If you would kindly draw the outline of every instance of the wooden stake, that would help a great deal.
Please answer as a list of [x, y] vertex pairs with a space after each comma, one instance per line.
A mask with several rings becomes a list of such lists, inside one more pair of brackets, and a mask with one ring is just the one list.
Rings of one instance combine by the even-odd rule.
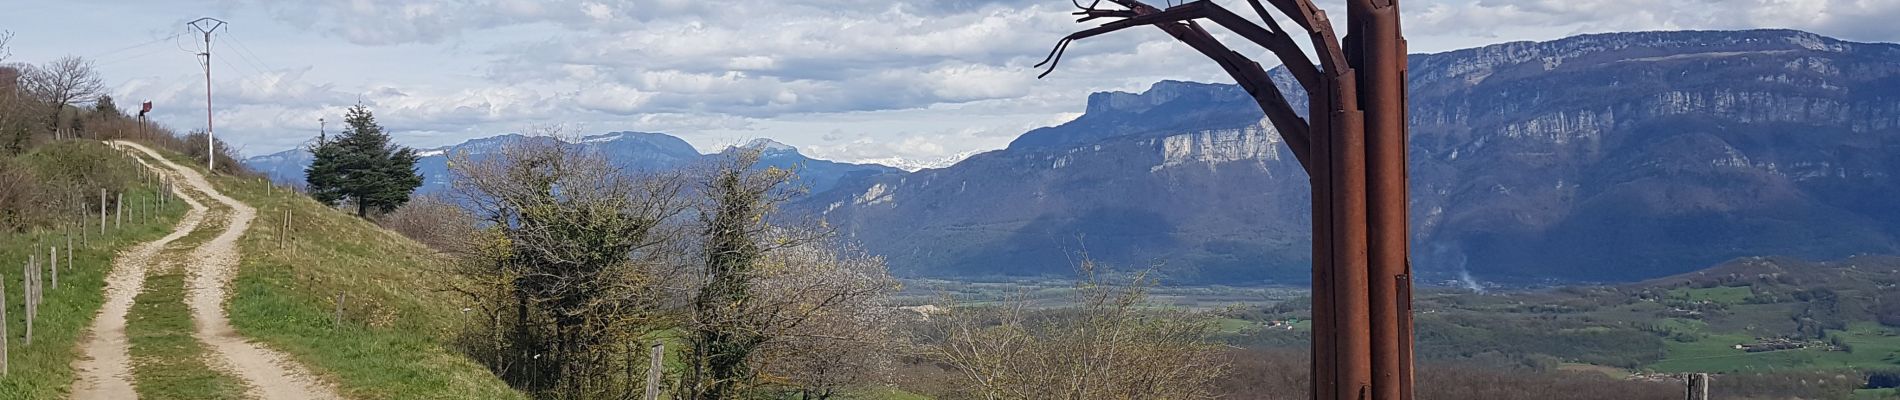
[[51, 288], [57, 290], [59, 286], [59, 276], [58, 251], [58, 247], [49, 247], [49, 263], [51, 271]]
[[343, 315], [345, 308], [344, 304], [346, 299], [345, 292], [338, 292], [335, 310], [335, 314], [333, 318], [333, 324], [336, 326], [341, 326]]
[[660, 341], [656, 341], [651, 349], [650, 364], [647, 376], [644, 400], [656, 400], [659, 395], [659, 382], [662, 378], [664, 351], [664, 342]]
[[116, 198], [114, 216], [114, 229], [120, 229], [122, 228], [124, 208], [123, 205], [123, 193], [117, 193]]
[[7, 307], [4, 282], [4, 277], [0, 275], [0, 377], [7, 376], [9, 369], [9, 362], [10, 358], [8, 341], [9, 337], [7, 323]]
[[23, 339], [23, 346], [30, 346], [32, 341], [33, 331], [34, 302], [32, 289], [34, 280], [32, 272], [34, 268], [31, 261], [23, 267], [23, 301], [25, 312], [25, 335]]

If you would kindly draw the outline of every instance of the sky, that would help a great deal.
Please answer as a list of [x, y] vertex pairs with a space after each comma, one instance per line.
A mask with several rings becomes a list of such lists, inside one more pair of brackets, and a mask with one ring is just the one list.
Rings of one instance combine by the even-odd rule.
[[[316, 137], [322, 118], [335, 133], [346, 107], [363, 103], [401, 144], [425, 149], [503, 133], [543, 131], [551, 127], [581, 135], [618, 131], [662, 132], [681, 137], [705, 153], [761, 137], [797, 146], [808, 156], [847, 161], [896, 159], [929, 162], [973, 151], [1001, 148], [1025, 131], [1078, 117], [1092, 91], [1140, 91], [1160, 79], [1231, 82], [1215, 65], [1155, 29], [1134, 29], [1072, 44], [1056, 72], [1040, 80], [1035, 65], [1067, 33], [1096, 24], [1073, 22], [1069, 0], [703, 0], [565, 1], [488, 0], [52, 1], [0, 0], [0, 30], [13, 32], [10, 63], [39, 63], [69, 55], [92, 59], [121, 109], [151, 100], [154, 120], [182, 131], [204, 128], [206, 79], [198, 57], [204, 38], [185, 24], [204, 16], [229, 22], [212, 36], [212, 99], [216, 134], [248, 156], [291, 149]], [[1410, 51], [1430, 53], [1518, 40], [1549, 40], [1582, 33], [1648, 30], [1792, 28], [1855, 41], [1900, 42], [1900, 0], [1407, 0], [1400, 5]], [[1264, 50], [1217, 31], [1228, 45], [1268, 63]], [[1344, 2], [1317, 0], [1342, 23]], [[1245, 1], [1213, 0], [1250, 17]]]

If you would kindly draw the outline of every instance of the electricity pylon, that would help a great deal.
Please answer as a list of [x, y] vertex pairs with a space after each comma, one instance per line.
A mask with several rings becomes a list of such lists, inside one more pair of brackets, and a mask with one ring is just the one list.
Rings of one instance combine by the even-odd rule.
[[213, 126], [212, 109], [211, 51], [212, 33], [226, 24], [223, 20], [206, 17], [189, 22], [187, 25], [201, 32], [204, 38], [204, 51], [197, 54], [201, 57], [206, 83], [206, 107], [207, 119], [206, 124], [207, 158], [207, 169], [214, 173], [217, 154], [215, 146], [215, 138]]

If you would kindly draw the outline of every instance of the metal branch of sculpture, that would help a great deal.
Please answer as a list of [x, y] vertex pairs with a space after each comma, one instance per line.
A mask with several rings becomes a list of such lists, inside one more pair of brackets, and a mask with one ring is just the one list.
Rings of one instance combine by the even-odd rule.
[[[1097, 0], [1086, 6], [1072, 0], [1079, 22], [1110, 20], [1062, 38], [1039, 67], [1049, 67], [1039, 78], [1053, 72], [1067, 48], [1076, 41], [1140, 26], [1154, 26], [1215, 62], [1252, 97], [1310, 177], [1313, 196], [1313, 335], [1312, 392], [1315, 399], [1410, 399], [1413, 392], [1411, 298], [1407, 212], [1405, 46], [1399, 27], [1397, 0], [1347, 0], [1348, 36], [1340, 41], [1325, 13], [1309, 0], [1266, 0], [1305, 31], [1315, 53], [1311, 59], [1296, 43], [1291, 32], [1281, 27], [1261, 0], [1248, 0], [1249, 6], [1262, 22], [1257, 24], [1210, 1], [1197, 1], [1159, 9], [1136, 0]], [[1306, 93], [1309, 107], [1306, 117], [1298, 116], [1264, 67], [1219, 41], [1198, 23], [1203, 20], [1227, 29], [1273, 54]], [[1120, 8], [1103, 8], [1106, 1]]]

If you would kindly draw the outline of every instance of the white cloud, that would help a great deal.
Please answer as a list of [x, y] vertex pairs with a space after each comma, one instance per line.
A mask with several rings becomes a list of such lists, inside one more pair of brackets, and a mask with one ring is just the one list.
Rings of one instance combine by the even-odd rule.
[[1884, 0], [1681, 0], [1667, 1], [1645, 0], [1440, 0], [1411, 7], [1405, 15], [1409, 36], [1459, 36], [1493, 39], [1459, 45], [1475, 45], [1500, 39], [1521, 40], [1542, 40], [1580, 33], [1650, 30], [1787, 28], [1806, 30], [1850, 40], [1875, 41], [1900, 41], [1900, 26], [1889, 21], [1900, 13], [1900, 1]]
[[[1230, 82], [1214, 64], [1155, 29], [1133, 29], [1072, 44], [1056, 73], [1038, 81], [1033, 67], [1062, 36], [1093, 24], [1076, 24], [1064, 0], [405, 0], [177, 0], [166, 4], [73, 2], [36, 3], [34, 13], [53, 15], [85, 14], [90, 18], [62, 22], [15, 14], [0, 15], [0, 24], [23, 34], [16, 42], [17, 61], [33, 61], [71, 52], [86, 55], [122, 47], [124, 38], [169, 34], [182, 24], [175, 9], [197, 9], [232, 20], [230, 35], [274, 68], [251, 68], [249, 58], [220, 58], [215, 95], [220, 131], [253, 151], [274, 151], [301, 141], [319, 116], [339, 120], [343, 108], [361, 99], [402, 139], [427, 147], [549, 123], [583, 124], [596, 131], [643, 130], [675, 133], [702, 147], [721, 140], [772, 136], [814, 155], [850, 159], [887, 158], [931, 159], [979, 148], [998, 148], [1023, 131], [1074, 116], [1092, 90], [1140, 91], [1159, 79]], [[1405, 3], [1405, 22], [1413, 51], [1441, 51], [1509, 40], [1546, 40], [1577, 33], [1629, 30], [1786, 27], [1862, 41], [1900, 40], [1900, 0], [1413, 0]], [[113, 54], [107, 76], [126, 99], [158, 101], [160, 121], [187, 129], [202, 126], [202, 76], [188, 53], [140, 48]], [[1262, 50], [1215, 29], [1233, 47], [1274, 65]], [[1342, 2], [1321, 1], [1343, 25]], [[1239, 0], [1217, 0], [1230, 9], [1250, 15]]]

